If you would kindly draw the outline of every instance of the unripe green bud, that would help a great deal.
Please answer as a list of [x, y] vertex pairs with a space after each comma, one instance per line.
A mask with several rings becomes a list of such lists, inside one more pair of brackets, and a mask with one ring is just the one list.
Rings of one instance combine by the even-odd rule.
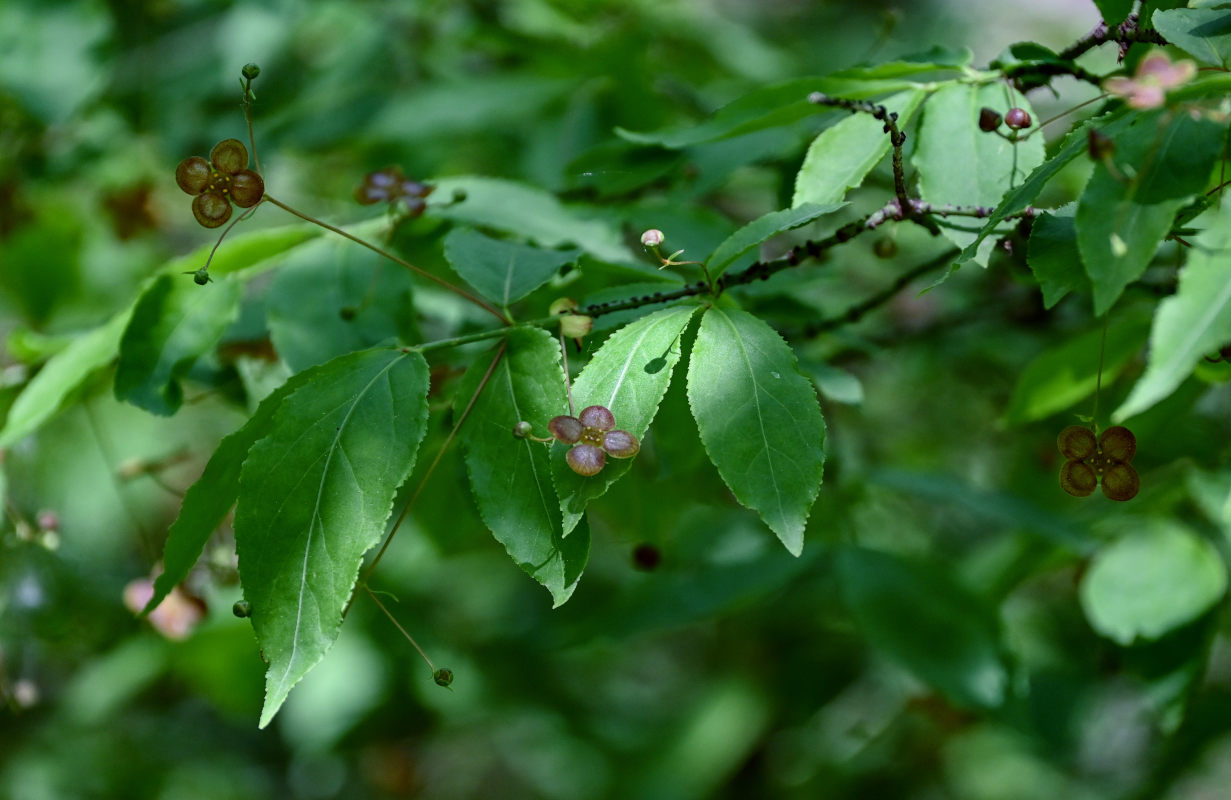
[[242, 68], [241, 73], [244, 78], [251, 81], [257, 78], [260, 73], [260, 67], [254, 63], [248, 63]]

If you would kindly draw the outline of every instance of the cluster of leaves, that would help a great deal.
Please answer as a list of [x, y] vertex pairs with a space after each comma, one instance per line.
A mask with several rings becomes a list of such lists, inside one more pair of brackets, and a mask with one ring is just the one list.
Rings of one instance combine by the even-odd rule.
[[[806, 355], [816, 334], [855, 324], [919, 277], [935, 272], [938, 286], [963, 265], [1008, 265], [1054, 309], [1069, 294], [1112, 323], [1042, 354], [1022, 372], [1005, 418], [1029, 424], [1068, 410], [1125, 371], [1148, 340], [1146, 367], [1111, 415], [1117, 423], [1155, 411], [1231, 340], [1230, 211], [1219, 200], [1228, 129], [1226, 60], [1231, 48], [1218, 31], [1231, 12], [1214, 4], [1129, 16], [1132, 3], [1099, 3], [1108, 24], [1066, 52], [1023, 42], [982, 70], [967, 51], [940, 51], [761, 87], [697, 122], [647, 131], [627, 130], [578, 161], [600, 177], [571, 195], [604, 201], [582, 205], [527, 183], [478, 175], [412, 181], [398, 167], [367, 173], [354, 197], [391, 209], [341, 228], [319, 224], [275, 199], [238, 139], [183, 162], [175, 175], [202, 226], [221, 227], [239, 207], [278, 206], [304, 219], [289, 226], [241, 233], [165, 265], [123, 310], [52, 354], [14, 400], [0, 434], [0, 447], [12, 447], [41, 429], [96, 373], [114, 362], [114, 396], [157, 415], [175, 415], [256, 294], [264, 297], [268, 341], [289, 378], [245, 386], [253, 414], [221, 442], [186, 495], [168, 537], [150, 609], [186, 578], [232, 509], [243, 603], [268, 666], [262, 728], [273, 719], [294, 687], [334, 647], [369, 553], [393, 533], [452, 442], [458, 442], [477, 513], [512, 560], [562, 604], [574, 596], [590, 556], [593, 508], [642, 462], [677, 476], [703, 460], [672, 438], [673, 429], [692, 427], [707, 470], [798, 558], [830, 450], [818, 393], [851, 399], [853, 376]], [[955, 575], [858, 538], [832, 548], [841, 598], [870, 644], [959, 707], [1008, 717], [1031, 710], [1033, 674], [1004, 653], [998, 616]], [[1216, 606], [1226, 587], [1227, 569], [1217, 549], [1185, 523], [1151, 523], [1105, 542], [1041, 512], [1016, 521], [1089, 566], [1080, 579], [1080, 602], [1094, 631], [1124, 646], [1185, 632]], [[783, 202], [742, 216], [742, 225], [671, 212], [645, 199], [697, 149], [807, 128], [813, 134]], [[883, 288], [818, 321], [796, 275], [889, 230], [905, 239], [922, 232], [919, 261]], [[1138, 494], [1136, 439], [1119, 425], [1097, 436], [1077, 425], [1061, 433], [1061, 485], [1071, 494], [1128, 499]], [[1108, 94], [1047, 149], [1028, 92], [1063, 78], [1089, 82]], [[594, 325], [572, 359], [549, 303], [564, 294], [579, 294], [568, 315]], [[1119, 41], [1127, 60], [1103, 77], [1076, 63], [1086, 49]], [[637, 251], [638, 223], [651, 223], [696, 262]], [[412, 478], [443, 404], [453, 407], [447, 433], [417, 485]], [[395, 263], [350, 262], [331, 232], [364, 241]], [[1179, 708], [1196, 677], [1187, 673], [1159, 689], [1161, 707]], [[938, 487], [910, 476], [884, 474], [879, 481], [925, 497]], [[1156, 276], [1173, 253], [1184, 262], [1174, 289]], [[805, 311], [775, 300], [780, 290]], [[633, 524], [609, 513], [604, 525]]]

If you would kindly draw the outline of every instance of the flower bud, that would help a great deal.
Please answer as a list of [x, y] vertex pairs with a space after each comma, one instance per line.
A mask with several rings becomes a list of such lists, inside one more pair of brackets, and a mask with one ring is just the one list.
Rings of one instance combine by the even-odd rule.
[[250, 81], [256, 79], [260, 73], [260, 67], [255, 63], [248, 63], [242, 68], [241, 73], [244, 78]]
[[251, 604], [247, 601], [241, 600], [236, 602], [235, 602], [232, 608], [233, 615], [238, 618], [246, 618], [251, 616]]
[[532, 425], [528, 422], [523, 420], [516, 423], [513, 428], [513, 436], [519, 439], [525, 439], [532, 431]]
[[438, 686], [445, 687], [449, 687], [453, 681], [454, 676], [452, 670], [445, 668], [441, 668], [433, 671], [433, 677], [434, 681]]
[[566, 338], [579, 339], [583, 338], [591, 332], [593, 324], [593, 320], [591, 317], [582, 315], [566, 315], [561, 318], [561, 332]]
[[662, 231], [657, 229], [647, 229], [641, 236], [640, 240], [643, 246], [650, 248], [659, 246], [664, 242], [665, 237]]

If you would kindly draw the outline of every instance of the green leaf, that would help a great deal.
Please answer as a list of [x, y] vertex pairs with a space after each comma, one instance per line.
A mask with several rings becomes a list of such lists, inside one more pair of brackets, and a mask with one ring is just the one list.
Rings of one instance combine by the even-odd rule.
[[[1090, 396], [1095, 390], [1098, 380], [1103, 329], [1101, 323], [1095, 329], [1068, 340], [1040, 354], [1021, 373], [1006, 415], [1006, 423], [1017, 424], [1044, 418], [1068, 408]], [[1142, 348], [1148, 336], [1149, 320], [1141, 314], [1118, 314], [1110, 320], [1107, 330], [1105, 351], [1102, 356], [1103, 384], [1107, 386]]]
[[1129, 532], [1101, 551], [1095, 558], [1080, 587], [1081, 604], [1093, 629], [1123, 645], [1130, 645], [1137, 639], [1156, 639], [1200, 616], [1223, 596], [1227, 585], [1226, 568], [1216, 549], [1207, 541], [1177, 523], [1156, 520], [1150, 527]]
[[1150, 337], [1150, 349], [1146, 371], [1112, 418], [1122, 420], [1147, 409], [1172, 393], [1193, 370], [1205, 353], [1216, 351], [1231, 340], [1231, 281], [1228, 276], [1231, 260], [1228, 255], [1231, 244], [1231, 203], [1224, 203], [1221, 209], [1213, 208], [1198, 219], [1207, 226], [1188, 253], [1188, 261], [1180, 273], [1177, 293], [1159, 302]]
[[[433, 215], [479, 227], [492, 228], [532, 241], [545, 248], [577, 246], [599, 259], [614, 262], [631, 261], [635, 258], [624, 244], [620, 232], [606, 223], [591, 218], [594, 214], [578, 207], [566, 206], [550, 193], [531, 186], [503, 179], [472, 176], [441, 178], [432, 197], [439, 201], [429, 206]], [[466, 199], [458, 203], [451, 202], [454, 192], [463, 191]]]
[[1115, 302], [1127, 284], [1142, 275], [1172, 225], [1177, 211], [1191, 195], [1204, 189], [1226, 133], [1216, 124], [1161, 110], [1137, 116], [1114, 136], [1113, 170], [1100, 163], [1096, 168], [1079, 203], [1076, 218], [1078, 246], [1093, 286], [1095, 314], [1102, 314]]
[[179, 381], [188, 372], [199, 357], [215, 347], [226, 329], [237, 315], [242, 289], [240, 281], [224, 278], [201, 286], [181, 275], [164, 274], [157, 277], [140, 296], [121, 341], [114, 388], [116, 398], [160, 415], [173, 415], [182, 404], [183, 391]]
[[253, 625], [269, 668], [266, 677], [266, 699], [259, 726], [266, 727], [293, 687], [329, 650], [341, 629], [342, 611], [354, 587], [362, 557], [383, 536], [396, 491], [409, 475], [425, 430], [428, 369], [420, 353], [377, 348], [344, 356], [322, 366], [311, 382], [288, 394], [275, 413], [268, 434], [252, 446], [241, 471], [239, 500], [234, 523], [244, 597], [251, 604]]
[[[808, 203], [834, 203], [843, 200], [849, 190], [862, 184], [865, 177], [890, 152], [891, 144], [883, 123], [865, 113], [855, 113], [820, 133], [810, 145], [796, 178], [792, 206], [799, 206]], [[890, 111], [898, 114], [897, 126], [904, 128], [927, 94], [922, 89], [911, 89], [888, 98], [882, 102]]]
[[782, 232], [803, 226], [820, 217], [838, 210], [845, 206], [846, 202], [833, 202], [826, 204], [810, 203], [768, 213], [742, 227], [720, 244], [707, 259], [707, 268], [712, 279], [717, 279], [729, 265], [753, 248]]
[[1231, 11], [1220, 9], [1179, 8], [1168, 10], [1156, 10], [1151, 17], [1154, 28], [1171, 44], [1182, 49], [1204, 64], [1226, 68], [1231, 54]]
[[617, 127], [617, 134], [631, 142], [675, 149], [749, 133], [773, 127], [789, 125], [819, 113], [818, 107], [806, 101], [810, 93], [819, 91], [831, 96], [849, 99], [865, 99], [913, 88], [914, 84], [902, 77], [907, 74], [936, 70], [934, 65], [920, 64], [915, 67], [900, 66], [898, 74], [887, 77], [867, 77], [859, 70], [816, 77], [796, 79], [757, 90], [715, 111], [711, 117], [697, 125], [675, 127], [653, 132], [637, 132]]
[[[500, 359], [467, 416], [460, 437], [466, 449], [465, 460], [477, 506], [485, 523], [519, 566], [548, 589], [557, 608], [572, 595], [588, 557], [590, 537], [584, 522], [565, 539], [559, 503], [551, 477], [550, 450], [545, 444], [512, 436], [513, 426], [520, 421], [530, 422], [539, 436], [547, 435], [547, 420], [568, 413], [559, 341], [542, 329], [514, 329], [493, 357]], [[484, 357], [471, 366], [457, 390], [456, 413], [460, 413], [475, 394], [493, 359]]]
[[[912, 160], [919, 173], [920, 198], [934, 204], [994, 207], [1001, 203], [1007, 193], [1044, 160], [1044, 147], [1041, 135], [1031, 136], [1014, 144], [995, 134], [979, 130], [978, 121], [982, 107], [991, 108], [1003, 114], [1010, 106], [1005, 87], [999, 84], [979, 86], [951, 83], [933, 94], [926, 103]], [[960, 247], [971, 246], [978, 235], [943, 227], [944, 234]], [[1025, 109], [1037, 122], [1037, 118], [1024, 96], [1012, 93], [1012, 105]]]
[[823, 395], [836, 402], [851, 405], [861, 405], [864, 398], [863, 385], [857, 376], [843, 369], [821, 362], [807, 360], [800, 363], [801, 370], [810, 377]]
[[1128, 116], [1121, 110], [1085, 122], [1066, 136], [1052, 157], [1035, 168], [1025, 180], [1009, 191], [988, 218], [982, 229], [973, 241], [966, 246], [957, 260], [962, 263], [974, 257], [980, 244], [1000, 226], [1004, 219], [1027, 208], [1039, 195], [1047, 184], [1066, 166], [1079, 156], [1089, 153], [1089, 133], [1093, 129], [1107, 136], [1112, 136], [1131, 122], [1134, 117]]
[[691, 355], [688, 373], [688, 397], [703, 443], [717, 469], [740, 503], [756, 511], [794, 556], [802, 552], [804, 528], [821, 483], [824, 457], [825, 427], [814, 387], [797, 369], [794, 352], [771, 327], [747, 312], [713, 307], [705, 312]]
[[1067, 214], [1041, 214], [1033, 221], [1028, 245], [1027, 262], [1042, 290], [1045, 308], [1050, 309], [1071, 291], [1079, 291], [1090, 287], [1089, 280], [1083, 269], [1077, 243], [1075, 222], [1072, 216], [1074, 208], [1066, 207]]
[[0, 432], [0, 449], [8, 447], [20, 439], [36, 430], [59, 410], [69, 395], [74, 391], [95, 371], [107, 365], [117, 354], [121, 338], [132, 312], [131, 306], [101, 326], [82, 335], [51, 358], [30, 381], [11, 406], [3, 428]]
[[413, 341], [416, 337], [413, 301], [414, 277], [406, 270], [348, 241], [336, 238], [317, 241], [296, 250], [280, 268], [264, 294], [270, 338], [279, 356], [295, 371], [326, 362], [347, 353], [397, 341]]
[[[696, 305], [662, 309], [626, 325], [607, 339], [574, 382], [572, 391], [576, 413], [591, 405], [603, 405], [612, 412], [617, 428], [643, 438], [658, 409], [681, 355], [680, 336], [696, 311]], [[611, 485], [626, 473], [635, 459], [609, 459], [601, 472], [586, 478], [572, 471], [565, 459], [567, 447], [558, 443], [552, 446], [551, 462], [553, 478], [560, 501], [565, 535], [569, 534], [583, 517], [586, 504], [606, 492]], [[545, 429], [546, 421], [531, 420], [537, 430]]]
[[200, 477], [185, 493], [178, 516], [169, 530], [162, 558], [164, 570], [155, 580], [154, 593], [142, 613], [150, 613], [174, 587], [183, 581], [199, 557], [209, 539], [234, 504], [239, 493], [241, 467], [252, 445], [265, 435], [275, 412], [287, 396], [317, 378], [321, 367], [294, 375], [261, 402], [253, 416], [239, 429], [222, 440], [206, 465]]
[[519, 243], [490, 238], [477, 231], [466, 229], [455, 229], [444, 238], [445, 255], [453, 269], [485, 297], [505, 307], [525, 296], [546, 282], [565, 265], [574, 262], [581, 253], [576, 250], [547, 250]]
[[[213, 242], [203, 245], [191, 253], [174, 259], [165, 266], [164, 272], [174, 275], [195, 271], [209, 262], [209, 273], [215, 277], [238, 272], [258, 272], [262, 270], [252, 268], [270, 266], [280, 257], [299, 246], [322, 236], [324, 229], [314, 224], [306, 223], [253, 231], [226, 238], [224, 246], [218, 247]], [[380, 226], [387, 225], [387, 220], [380, 218], [348, 227], [351, 232], [361, 236]], [[184, 280], [191, 282], [191, 278], [184, 276]]]
[[994, 708], [1002, 705], [1008, 684], [1008, 672], [999, 652], [997, 618], [986, 602], [950, 577], [952, 572], [930, 564], [910, 562], [886, 553], [855, 547], [844, 547], [839, 551], [835, 564], [843, 600], [871, 645], [957, 703], [968, 708]]
[[1094, 0], [1104, 21], [1110, 26], [1117, 25], [1123, 21], [1131, 11], [1134, 4], [1134, 0]]

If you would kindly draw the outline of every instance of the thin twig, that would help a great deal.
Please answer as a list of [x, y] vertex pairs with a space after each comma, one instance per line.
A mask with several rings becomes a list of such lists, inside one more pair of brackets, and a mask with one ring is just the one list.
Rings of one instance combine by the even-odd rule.
[[910, 202], [905, 183], [903, 152], [902, 146], [907, 138], [897, 126], [898, 113], [889, 111], [885, 106], [865, 101], [831, 97], [820, 92], [813, 92], [808, 97], [808, 102], [822, 106], [843, 108], [853, 113], [860, 112], [867, 113], [883, 123], [883, 131], [889, 135], [892, 151], [892, 159], [895, 193], [897, 201], [907, 216], [914, 216], [910, 209]]
[[378, 607], [403, 635], [414, 647], [426, 662], [434, 674], [436, 671], [436, 667], [426, 653], [418, 644], [415, 640], [397, 620], [366, 584], [364, 584], [363, 588]]

